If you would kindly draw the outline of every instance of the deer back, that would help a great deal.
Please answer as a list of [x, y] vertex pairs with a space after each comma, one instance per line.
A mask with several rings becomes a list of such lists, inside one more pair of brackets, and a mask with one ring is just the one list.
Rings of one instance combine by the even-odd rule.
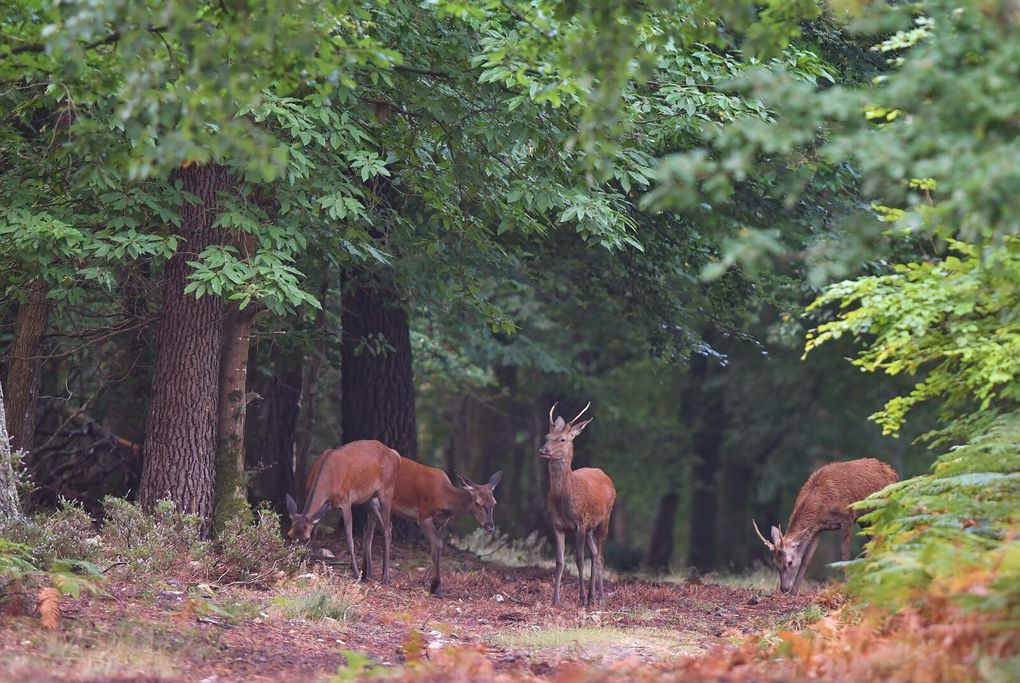
[[827, 464], [814, 472], [802, 488], [797, 498], [788, 525], [787, 534], [796, 534], [803, 531], [832, 527], [848, 520], [855, 520], [862, 512], [849, 509], [850, 505], [867, 497], [873, 493], [898, 480], [897, 473], [888, 465], [872, 457], [850, 461]]
[[309, 479], [308, 497], [309, 503], [306, 507], [315, 508], [319, 501], [328, 499], [338, 503], [362, 504], [379, 491], [394, 491], [401, 458], [397, 453], [380, 442], [372, 440], [352, 441], [337, 449], [328, 450], [321, 455], [312, 469]]

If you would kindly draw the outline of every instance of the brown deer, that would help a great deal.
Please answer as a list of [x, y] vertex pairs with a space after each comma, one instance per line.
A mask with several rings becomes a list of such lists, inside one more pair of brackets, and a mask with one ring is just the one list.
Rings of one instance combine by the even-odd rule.
[[781, 591], [797, 594], [801, 583], [815, 551], [822, 531], [839, 530], [842, 536], [841, 560], [849, 560], [853, 527], [859, 517], [868, 511], [848, 507], [899, 480], [896, 472], [887, 464], [873, 458], [826, 464], [812, 474], [799, 492], [784, 535], [779, 527], [771, 526], [772, 543], [766, 540], [752, 518], [755, 533], [773, 554], [774, 563], [779, 572]]
[[[486, 484], [477, 484], [458, 474], [462, 488], [454, 486], [444, 471], [402, 457], [393, 500], [393, 511], [400, 516], [415, 520], [426, 534], [430, 543], [433, 571], [429, 592], [437, 596], [442, 596], [441, 571], [440, 565], [443, 546], [442, 531], [452, 517], [472, 514], [487, 534], [494, 531], [493, 511], [496, 504], [493, 491], [500, 481], [502, 474], [500, 470], [490, 477]], [[366, 567], [370, 567], [371, 535], [366, 526]]]
[[[353, 505], [367, 504], [372, 525], [371, 533], [366, 524], [366, 539], [374, 530], [374, 523], [378, 522], [383, 528], [384, 547], [382, 583], [389, 583], [389, 564], [392, 535], [391, 509], [401, 458], [397, 452], [375, 440], [362, 440], [349, 443], [339, 448], [325, 451], [317, 460], [310, 472], [304, 512], [299, 514], [294, 499], [288, 494], [286, 498], [291, 525], [288, 535], [291, 539], [308, 541], [316, 524], [333, 508], [339, 508], [342, 514], [353, 573], [356, 580], [361, 578], [354, 549], [351, 509]], [[371, 564], [366, 562], [365, 579], [371, 578]]]
[[[576, 423], [590, 406], [590, 401], [583, 410], [568, 423], [561, 417], [553, 419], [556, 403], [549, 411], [549, 431], [544, 444], [539, 450], [539, 456], [548, 459], [550, 489], [547, 498], [547, 509], [553, 527], [556, 544], [556, 568], [552, 605], [559, 604], [562, 574], [564, 569], [564, 549], [566, 532], [573, 533], [581, 604], [590, 607], [593, 603], [596, 581], [598, 585], [598, 605], [605, 606], [603, 579], [604, 561], [603, 551], [616, 494], [612, 481], [601, 469], [591, 468], [571, 469], [574, 450], [573, 441], [592, 420]], [[591, 574], [586, 599], [583, 574], [584, 548], [586, 542], [591, 553]]]

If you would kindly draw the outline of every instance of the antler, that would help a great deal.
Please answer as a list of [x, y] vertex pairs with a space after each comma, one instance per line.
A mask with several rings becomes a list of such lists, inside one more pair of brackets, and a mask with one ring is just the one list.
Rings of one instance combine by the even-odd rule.
[[558, 400], [550, 409], [549, 414], [549, 421], [550, 427], [554, 422], [554, 412], [558, 404]]
[[756, 522], [752, 517], [752, 522], [755, 531], [758, 536], [765, 545], [770, 551], [774, 551], [775, 547], [773, 543], [769, 542], [762, 534], [757, 526]]
[[587, 411], [591, 404], [591, 401], [589, 401], [585, 408], [567, 424], [572, 425]]

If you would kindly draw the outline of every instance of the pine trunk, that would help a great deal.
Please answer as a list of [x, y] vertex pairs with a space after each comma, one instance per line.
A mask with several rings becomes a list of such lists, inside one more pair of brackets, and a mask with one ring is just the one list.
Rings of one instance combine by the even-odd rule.
[[185, 203], [181, 208], [181, 226], [174, 231], [186, 240], [168, 263], [164, 277], [163, 301], [157, 336], [157, 354], [144, 442], [144, 461], [139, 496], [142, 505], [150, 510], [160, 499], [169, 498], [181, 510], [199, 515], [207, 521], [204, 532], [208, 533], [214, 505], [215, 464], [219, 385], [224, 305], [220, 298], [209, 294], [199, 298], [183, 292], [192, 269], [186, 262], [195, 259], [206, 247], [217, 242], [218, 230], [213, 226], [217, 213], [217, 194], [234, 186], [225, 166], [211, 164], [190, 166], [174, 172], [174, 178], [182, 181], [184, 190], [197, 196], [202, 201], [195, 205]]
[[409, 323], [406, 312], [392, 292], [378, 289], [368, 285], [360, 285], [345, 295], [342, 319], [342, 422], [344, 443], [361, 439], [376, 439], [409, 458], [417, 458], [416, 419]]
[[241, 312], [235, 304], [231, 304], [225, 321], [221, 364], [218, 409], [216, 481], [216, 497], [214, 519], [214, 533], [220, 533], [230, 519], [238, 515], [250, 520], [252, 516], [247, 500], [247, 489], [245, 475], [244, 439], [247, 403], [247, 370], [252, 324], [254, 318], [253, 307]]
[[15, 322], [13, 338], [8, 354], [8, 364], [6, 385], [8, 396], [6, 427], [11, 440], [13, 451], [31, 451], [34, 441], [37, 413], [37, 407], [42, 359], [42, 338], [48, 318], [47, 284], [41, 278], [28, 283], [26, 300], [20, 305]]

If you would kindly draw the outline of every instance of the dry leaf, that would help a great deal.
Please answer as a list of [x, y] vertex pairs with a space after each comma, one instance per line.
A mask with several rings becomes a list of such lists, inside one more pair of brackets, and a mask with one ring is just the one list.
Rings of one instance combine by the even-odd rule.
[[61, 615], [60, 608], [61, 593], [55, 588], [48, 587], [41, 590], [38, 596], [39, 603], [38, 608], [41, 625], [45, 628], [50, 629], [58, 629]]

